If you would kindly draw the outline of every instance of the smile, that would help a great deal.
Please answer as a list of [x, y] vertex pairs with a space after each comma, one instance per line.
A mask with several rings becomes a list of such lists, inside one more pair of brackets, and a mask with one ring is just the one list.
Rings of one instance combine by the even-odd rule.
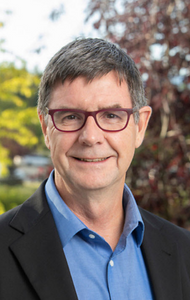
[[98, 158], [94, 159], [80, 158], [75, 158], [78, 160], [86, 162], [98, 162], [106, 160], [108, 157], [104, 158]]

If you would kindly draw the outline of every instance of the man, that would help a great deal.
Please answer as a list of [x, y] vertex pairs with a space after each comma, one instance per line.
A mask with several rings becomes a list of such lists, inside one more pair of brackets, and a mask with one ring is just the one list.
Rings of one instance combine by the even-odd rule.
[[54, 169], [47, 181], [43, 183], [33, 196], [22, 205], [2, 215], [0, 219], [0, 234], [1, 239], [0, 252], [0, 300], [36, 299], [49, 300], [94, 300], [122, 299], [137, 300], [190, 300], [190, 233], [158, 217], [138, 208], [131, 192], [125, 184], [125, 176], [133, 158], [135, 150], [141, 145], [151, 113], [151, 108], [147, 106], [142, 83], [137, 67], [124, 51], [113, 44], [100, 39], [79, 39], [62, 48], [51, 60], [45, 70], [39, 90], [38, 112], [46, 145], [50, 151]]

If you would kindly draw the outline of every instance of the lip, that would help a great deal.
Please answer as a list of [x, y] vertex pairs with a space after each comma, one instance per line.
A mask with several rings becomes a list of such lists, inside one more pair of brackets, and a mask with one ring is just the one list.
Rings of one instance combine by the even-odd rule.
[[87, 158], [73, 157], [80, 162], [91, 163], [97, 163], [106, 161], [109, 157], [99, 158]]

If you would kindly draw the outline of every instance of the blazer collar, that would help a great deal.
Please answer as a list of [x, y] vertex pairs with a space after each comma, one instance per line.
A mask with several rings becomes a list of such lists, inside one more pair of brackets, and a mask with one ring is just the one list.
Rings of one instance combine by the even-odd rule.
[[165, 230], [167, 230], [167, 221], [163, 221], [150, 213], [140, 208], [140, 210], [145, 226], [145, 232], [144, 239], [142, 245], [142, 252], [144, 257], [152, 287], [155, 300], [165, 299], [170, 300], [178, 300], [182, 299], [181, 288], [180, 276], [179, 272], [180, 268], [179, 263], [179, 256], [177, 246], [175, 242], [169, 236], [165, 235]]
[[18, 238], [11, 244], [10, 248], [16, 257], [20, 265], [37, 293], [42, 300], [77, 300], [76, 294], [69, 270], [66, 260], [53, 218], [46, 200], [44, 191], [45, 181], [34, 195], [23, 204], [11, 222], [10, 226], [21, 233], [20, 238]]

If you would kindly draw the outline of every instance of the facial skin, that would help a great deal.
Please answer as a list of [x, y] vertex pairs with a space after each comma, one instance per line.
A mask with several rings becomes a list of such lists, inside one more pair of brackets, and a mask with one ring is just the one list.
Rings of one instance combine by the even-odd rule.
[[[55, 170], [55, 183], [57, 188], [60, 193], [65, 189], [68, 193], [83, 194], [97, 190], [103, 192], [107, 190], [114, 190], [116, 187], [122, 191], [126, 173], [131, 163], [134, 154], [135, 148], [139, 147], [143, 140], [148, 121], [151, 114], [151, 108], [147, 106], [140, 109], [140, 120], [138, 124], [135, 124], [133, 114], [130, 118], [127, 128], [119, 132], [107, 132], [103, 131], [97, 126], [92, 116], [88, 117], [85, 125], [80, 131], [68, 133], [59, 131], [54, 127], [50, 115], [46, 124], [42, 115], [39, 115], [45, 140], [46, 145], [50, 151]], [[92, 81], [87, 83], [85, 77], [79, 77], [73, 81], [66, 80], [63, 85], [60, 81], [55, 86], [50, 99], [49, 109], [68, 108], [82, 109], [88, 111], [93, 111], [109, 107], [113, 107], [132, 108], [132, 105], [126, 81], [119, 82], [117, 74], [113, 71], [100, 78], [96, 78]], [[101, 159], [105, 160], [99, 161]]]

